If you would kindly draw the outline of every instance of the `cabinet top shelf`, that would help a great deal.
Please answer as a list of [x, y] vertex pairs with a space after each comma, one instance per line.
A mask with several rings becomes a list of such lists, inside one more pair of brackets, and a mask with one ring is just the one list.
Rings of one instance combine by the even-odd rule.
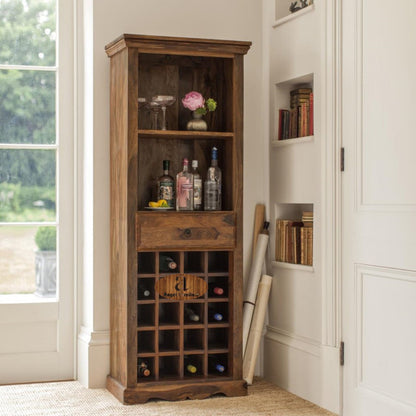
[[142, 138], [147, 138], [151, 139], [158, 138], [184, 139], [222, 139], [231, 139], [235, 136], [233, 132], [221, 132], [199, 131], [187, 131], [165, 130], [158, 130], [138, 129], [138, 135]]
[[148, 53], [165, 53], [170, 54], [204, 56], [231, 57], [235, 54], [246, 54], [252, 43], [248, 41], [240, 41], [228, 40], [173, 37], [161, 36], [143, 35], [123, 34], [116, 39], [105, 46], [105, 49], [108, 56], [112, 56], [126, 47], [138, 48], [139, 52]]

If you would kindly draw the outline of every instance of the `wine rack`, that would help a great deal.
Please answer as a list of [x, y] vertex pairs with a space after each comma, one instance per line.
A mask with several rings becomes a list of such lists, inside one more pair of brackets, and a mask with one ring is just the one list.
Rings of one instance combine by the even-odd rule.
[[[233, 254], [229, 251], [179, 251], [177, 252], [142, 252], [138, 254], [138, 272], [139, 289], [137, 300], [138, 309], [137, 334], [137, 366], [144, 361], [148, 364], [150, 375], [146, 377], [141, 376], [138, 371], [138, 383], [167, 378], [184, 379], [188, 377], [204, 379], [218, 377], [223, 379], [232, 377], [232, 368], [229, 364], [233, 358], [228, 344], [229, 330], [230, 300], [227, 294], [231, 292], [229, 266], [232, 262], [230, 258]], [[209, 289], [201, 296], [193, 300], [173, 301], [165, 298], [154, 290], [156, 281], [172, 272], [160, 272], [159, 267], [160, 256], [168, 256], [176, 261], [178, 271], [182, 273], [194, 273], [205, 281]], [[224, 368], [220, 373], [209, 364], [213, 359]], [[186, 368], [190, 363], [198, 370], [191, 374]], [[222, 289], [220, 296], [213, 292], [213, 287]], [[197, 320], [189, 318], [187, 311], [191, 311], [197, 318]], [[219, 314], [221, 319], [217, 320], [212, 316]]]
[[[242, 318], [243, 164], [243, 58], [250, 46], [250, 42], [129, 35], [123, 35], [105, 47], [111, 60], [110, 87], [111, 258], [110, 373], [107, 379], [107, 388], [122, 402], [127, 404], [142, 403], [150, 399], [183, 400], [189, 398], [204, 398], [219, 393], [231, 396], [247, 395], [247, 386], [242, 377], [242, 345], [241, 322]], [[155, 184], [161, 173], [162, 159], [170, 160], [171, 175], [179, 173], [182, 158], [197, 159], [202, 176], [209, 168], [211, 148], [218, 148], [219, 164], [222, 171], [222, 211], [148, 211], [148, 202], [155, 199]], [[217, 111], [207, 114], [208, 131], [198, 132], [185, 130], [192, 113], [181, 105], [181, 98], [191, 91], [198, 91], [205, 97], [213, 97], [218, 103]], [[139, 98], [165, 93], [175, 97], [176, 101], [166, 112], [167, 130], [154, 130], [148, 113], [138, 104]]]

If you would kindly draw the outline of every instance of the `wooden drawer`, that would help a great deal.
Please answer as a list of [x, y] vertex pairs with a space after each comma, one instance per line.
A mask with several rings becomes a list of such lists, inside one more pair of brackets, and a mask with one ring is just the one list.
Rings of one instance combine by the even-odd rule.
[[179, 212], [138, 212], [136, 215], [136, 238], [137, 250], [143, 250], [192, 249], [233, 249], [235, 246], [235, 214], [231, 212], [205, 212], [199, 213], [191, 212], [187, 213]]

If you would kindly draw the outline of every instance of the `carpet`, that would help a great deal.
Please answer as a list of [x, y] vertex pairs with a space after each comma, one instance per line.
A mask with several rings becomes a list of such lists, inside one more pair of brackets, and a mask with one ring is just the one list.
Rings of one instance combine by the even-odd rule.
[[21, 385], [0, 386], [0, 416], [128, 416], [132, 415], [143, 416], [170, 416], [174, 415], [187, 416], [254, 416], [258, 415], [271, 416], [333, 416], [334, 414], [318, 407], [311, 403], [283, 390], [257, 377], [250, 388], [246, 397], [240, 397], [230, 398], [222, 396], [217, 396], [202, 400], [188, 400], [180, 402], [154, 401], [138, 405], [123, 405], [105, 389], [87, 389], [76, 381], [53, 383], [45, 383]]

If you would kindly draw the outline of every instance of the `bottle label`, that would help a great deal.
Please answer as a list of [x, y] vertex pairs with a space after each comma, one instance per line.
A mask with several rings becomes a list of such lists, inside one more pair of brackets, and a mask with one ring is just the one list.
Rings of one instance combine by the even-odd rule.
[[193, 192], [193, 186], [191, 182], [188, 178], [182, 176], [177, 179], [177, 206], [180, 208], [188, 208], [192, 209], [192, 202], [191, 197]]
[[194, 207], [201, 206], [202, 204], [202, 180], [200, 179], [194, 179]]
[[169, 181], [161, 181], [159, 187], [159, 192], [158, 199], [163, 199], [167, 201], [169, 207], [173, 207], [174, 205], [173, 187], [173, 183]]

